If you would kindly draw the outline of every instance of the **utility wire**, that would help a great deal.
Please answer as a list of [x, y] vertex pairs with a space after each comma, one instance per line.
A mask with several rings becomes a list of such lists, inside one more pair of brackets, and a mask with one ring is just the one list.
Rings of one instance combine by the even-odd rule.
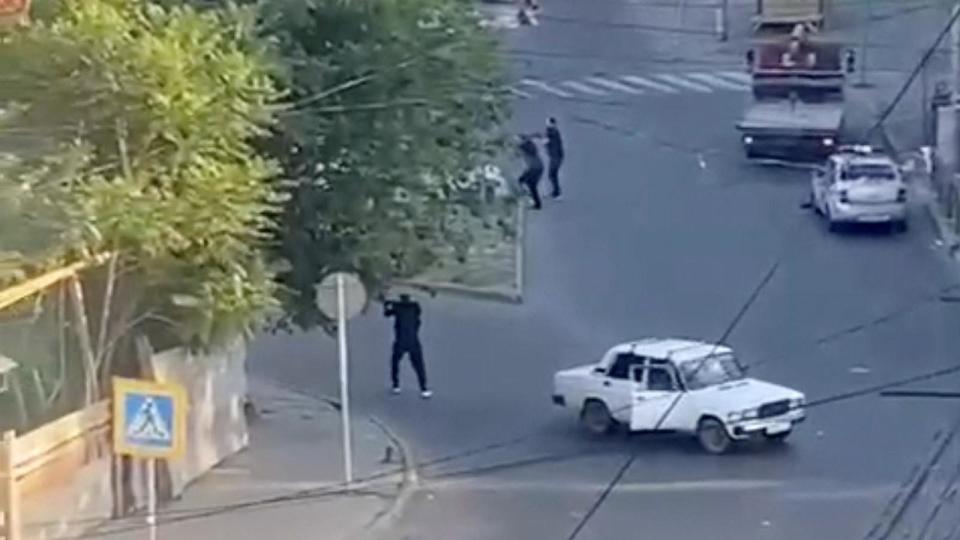
[[[689, 3], [684, 0], [592, 0], [592, 4], [602, 3], [611, 4], [627, 4], [639, 7], [656, 7], [691, 10], [702, 9], [716, 10], [721, 7], [721, 0], [713, 0], [709, 2]], [[910, 2], [906, 0], [829, 0], [830, 7], [877, 5], [889, 4], [894, 5], [936, 5], [936, 2]], [[728, 0], [728, 7], [733, 8], [749, 8], [753, 11], [757, 5], [757, 0]], [[578, 0], [549, 0], [548, 5], [560, 3], [573, 4], [583, 4]]]
[[[366, 494], [370, 491], [357, 487], [401, 473], [398, 467], [356, 479], [353, 487], [342, 482], [331, 486], [302, 490], [288, 494], [237, 503], [188, 509], [160, 511], [160, 526], [206, 518], [234, 512], [283, 505], [353, 493]], [[941, 369], [837, 394], [809, 402], [802, 408], [809, 409], [857, 398], [922, 381], [929, 381], [960, 372], [960, 363]], [[574, 452], [566, 454], [554, 454], [524, 459], [492, 466], [476, 467], [438, 475], [434, 478], [467, 476], [472, 473], [489, 471], [576, 457], [603, 454], [602, 452]], [[530, 439], [535, 433], [529, 430], [516, 437], [420, 463], [416, 467], [423, 468], [515, 445]], [[635, 455], [631, 455], [601, 495], [601, 499], [594, 503], [588, 515], [592, 515], [608, 496], [632, 464]], [[77, 537], [83, 539], [101, 538], [132, 531], [145, 530], [147, 524], [134, 524], [128, 527], [90, 532]], [[584, 525], [578, 525], [578, 529], [582, 530]], [[165, 516], [173, 516], [168, 519], [161, 519]], [[574, 534], [580, 534], [575, 528]]]
[[930, 58], [936, 51], [942, 41], [950, 31], [952, 27], [960, 16], [960, 9], [958, 9], [949, 19], [931, 46], [929, 46], [919, 62], [915, 67], [911, 74], [901, 87], [894, 99], [887, 107], [881, 115], [867, 132], [867, 139], [871, 136], [879, 129], [896, 107], [916, 78], [921, 72]]
[[635, 460], [636, 453], [632, 453], [625, 461], [618, 471], [587, 512], [580, 520], [567, 538], [567, 540], [575, 540], [596, 512], [601, 506], [616, 486], [623, 478]]
[[[234, 512], [298, 503], [307, 500], [315, 500], [337, 495], [356, 493], [359, 488], [341, 484], [317, 489], [303, 490], [290, 494], [240, 503], [181, 511], [169, 519], [160, 519], [160, 526], [206, 518]], [[802, 408], [807, 409], [814, 408], [881, 392], [887, 389], [900, 387], [917, 382], [932, 380], [960, 372], [960, 363], [946, 368], [884, 383], [838, 394], [809, 402]], [[597, 452], [577, 452], [568, 454], [525, 458], [519, 461], [492, 466], [465, 469], [448, 474], [452, 476], [465, 476], [477, 471], [502, 470], [516, 464], [535, 464], [558, 459], [601, 454]], [[625, 475], [635, 458], [634, 453], [621, 467], [616, 475], [569, 538], [575, 538], [582, 530], [586, 523]], [[101, 538], [132, 531], [145, 530], [147, 524], [135, 524], [128, 527], [109, 530], [95, 531], [77, 537], [83, 539]], [[360, 485], [397, 474], [398, 469], [374, 474], [359, 479], [355, 482]], [[511, 439], [505, 442], [510, 443], [531, 437], [532, 433], [528, 432], [524, 436]], [[491, 448], [500, 447], [498, 443], [485, 446]], [[435, 478], [443, 478], [448, 475], [443, 473]], [[172, 514], [161, 512], [160, 517]], [[431, 462], [419, 466], [428, 466]]]

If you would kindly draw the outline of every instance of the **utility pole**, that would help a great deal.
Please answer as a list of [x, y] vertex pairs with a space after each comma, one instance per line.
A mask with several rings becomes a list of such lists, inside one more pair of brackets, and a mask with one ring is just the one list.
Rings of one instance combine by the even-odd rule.
[[868, 48], [868, 39], [871, 22], [872, 12], [872, 0], [863, 0], [862, 5], [863, 18], [862, 23], [861, 42], [859, 58], [860, 68], [860, 74], [859, 81], [854, 85], [859, 88], [867, 88], [871, 86], [866, 79]]
[[[951, 71], [954, 96], [954, 102], [960, 89], [960, 24], [954, 23], [951, 28]], [[960, 1], [958, 1], [951, 11], [951, 17], [956, 17], [958, 10], [960, 10]]]
[[717, 17], [717, 29], [719, 40], [724, 42], [728, 40], [729, 10], [729, 0], [720, 0], [719, 6], [716, 13]]

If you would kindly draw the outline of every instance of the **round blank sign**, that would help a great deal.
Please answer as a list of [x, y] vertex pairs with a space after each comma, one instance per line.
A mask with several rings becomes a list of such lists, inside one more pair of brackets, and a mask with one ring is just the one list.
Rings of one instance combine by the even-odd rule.
[[367, 300], [367, 292], [362, 282], [354, 273], [337, 272], [327, 275], [320, 284], [316, 286], [316, 305], [329, 318], [336, 319], [338, 315], [338, 294], [337, 289], [338, 277], [342, 277], [343, 281], [345, 308], [345, 314], [348, 319], [353, 317], [360, 313], [366, 304]]

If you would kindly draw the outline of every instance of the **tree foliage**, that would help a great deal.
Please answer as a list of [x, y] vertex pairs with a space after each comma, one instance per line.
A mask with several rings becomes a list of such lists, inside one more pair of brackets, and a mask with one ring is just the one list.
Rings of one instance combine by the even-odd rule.
[[179, 322], [185, 338], [208, 342], [222, 330], [229, 333], [254, 320], [273, 299], [272, 278], [264, 269], [261, 250], [280, 198], [270, 182], [277, 171], [269, 160], [259, 157], [250, 141], [270, 126], [276, 92], [265, 60], [250, 48], [252, 26], [235, 12], [197, 11], [185, 5], [167, 9], [143, 0], [63, 0], [47, 19], [1, 36], [0, 63], [4, 68], [0, 100], [9, 110], [0, 132], [29, 134], [31, 144], [10, 150], [15, 162], [0, 169], [0, 186], [25, 185], [25, 199], [50, 201], [63, 210], [61, 229], [70, 233], [60, 240], [78, 251], [121, 251], [126, 273], [134, 272], [147, 285], [145, 308]]
[[305, 328], [324, 321], [314, 304], [314, 288], [331, 269], [356, 270], [374, 292], [398, 278], [412, 276], [433, 262], [444, 247], [469, 245], [471, 217], [477, 214], [480, 188], [467, 172], [490, 160], [500, 147], [500, 126], [506, 117], [503, 76], [493, 37], [482, 28], [477, 15], [466, 1], [450, 0], [273, 0], [262, 5], [260, 34], [271, 43], [283, 69], [276, 76], [285, 93], [278, 122], [263, 146], [283, 167], [284, 186], [291, 196], [280, 217], [275, 255], [291, 264], [280, 274], [289, 321]]

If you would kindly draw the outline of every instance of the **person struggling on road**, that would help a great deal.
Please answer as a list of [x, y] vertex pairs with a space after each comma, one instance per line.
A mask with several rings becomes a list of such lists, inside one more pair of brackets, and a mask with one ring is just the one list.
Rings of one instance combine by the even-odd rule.
[[398, 301], [384, 301], [384, 317], [394, 317], [394, 342], [392, 347], [391, 364], [391, 372], [392, 392], [397, 395], [401, 391], [399, 379], [399, 365], [404, 355], [409, 355], [412, 366], [416, 374], [420, 388], [422, 397], [426, 399], [432, 396], [432, 391], [428, 388], [421, 344], [418, 336], [421, 323], [421, 308], [419, 304], [411, 299], [408, 294], [401, 294]]
[[527, 168], [521, 175], [519, 179], [520, 185], [527, 189], [532, 200], [532, 209], [540, 209], [542, 206], [538, 185], [543, 174], [543, 163], [541, 159], [536, 145], [529, 136], [522, 135], [519, 149], [526, 162]]
[[551, 117], [547, 120], [545, 149], [548, 157], [548, 177], [552, 186], [552, 197], [557, 199], [561, 197], [561, 190], [559, 180], [559, 171], [564, 159], [564, 149], [562, 137], [558, 128], [556, 119]]

